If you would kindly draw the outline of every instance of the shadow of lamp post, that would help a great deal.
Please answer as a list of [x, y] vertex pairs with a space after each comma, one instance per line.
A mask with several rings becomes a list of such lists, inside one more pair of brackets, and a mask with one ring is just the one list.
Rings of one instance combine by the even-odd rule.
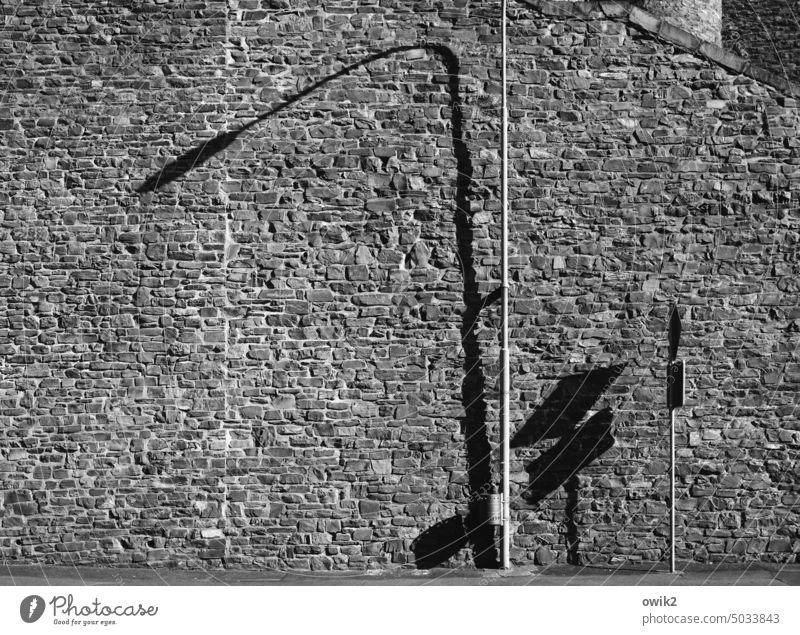
[[684, 405], [684, 366], [683, 361], [677, 361], [677, 354], [681, 332], [681, 322], [676, 304], [671, 309], [668, 327], [669, 359], [667, 371], [667, 405], [669, 410], [670, 434], [670, 550], [669, 560], [671, 573], [676, 573], [675, 560], [675, 426], [675, 409]]

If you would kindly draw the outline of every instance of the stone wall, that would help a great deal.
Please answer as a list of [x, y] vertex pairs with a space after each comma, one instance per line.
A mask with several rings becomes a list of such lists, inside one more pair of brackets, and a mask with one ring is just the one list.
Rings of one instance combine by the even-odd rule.
[[[481, 501], [498, 477], [499, 37], [495, 3], [204, 1], [180, 5], [52, 2], [9, 14], [2, 72], [9, 86], [0, 106], [1, 166], [0, 476], [3, 486], [0, 550], [8, 561], [330, 569], [494, 563], [497, 557]], [[800, 155], [793, 88], [753, 70], [738, 75], [734, 59], [621, 4], [542, 3], [516, 7], [510, 29], [510, 164], [512, 301], [513, 562], [655, 562], [664, 557], [667, 531], [667, 414], [664, 409], [665, 325], [672, 302], [682, 311], [689, 402], [678, 417], [678, 556], [699, 561], [794, 561], [800, 546], [797, 513], [798, 266]]]
[[684, 29], [702, 39], [717, 44], [721, 44], [722, 18], [722, 8], [723, 0], [643, 0], [639, 3], [646, 11], [670, 21], [675, 25]]
[[724, 45], [728, 48], [748, 57], [752, 63], [764, 67], [781, 76], [794, 81], [800, 80], [800, 4], [795, 0], [724, 0], [723, 5], [724, 27], [723, 31]]

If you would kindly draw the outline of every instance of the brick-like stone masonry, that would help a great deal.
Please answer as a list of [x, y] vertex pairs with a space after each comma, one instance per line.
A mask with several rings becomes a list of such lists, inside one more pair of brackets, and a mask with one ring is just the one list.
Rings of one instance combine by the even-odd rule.
[[[455, 539], [449, 564], [486, 564], [495, 556], [475, 502], [497, 473], [499, 216], [499, 26], [496, 2], [201, 0], [179, 4], [52, 2], [4, 7], [0, 160], [0, 551], [6, 561], [357, 570], [413, 564], [422, 533], [465, 525], [474, 534], [463, 544]], [[678, 557], [698, 561], [796, 561], [800, 549], [798, 468], [800, 145], [794, 85], [625, 3], [533, 3], [514, 5], [510, 27], [510, 120], [512, 419], [515, 430], [538, 425], [546, 408], [566, 404], [592, 369], [608, 379], [570, 417], [516, 444], [512, 469], [514, 563], [655, 562], [665, 557], [668, 499], [665, 393], [666, 323], [671, 302], [681, 306], [689, 404], [678, 414]], [[541, 457], [567, 460], [557, 445], [575, 433], [598, 455], [563, 482]]]
[[800, 81], [800, 5], [794, 0], [723, 0], [723, 43], [726, 48], [749, 58], [752, 63], [767, 69], [775, 74], [795, 82]]

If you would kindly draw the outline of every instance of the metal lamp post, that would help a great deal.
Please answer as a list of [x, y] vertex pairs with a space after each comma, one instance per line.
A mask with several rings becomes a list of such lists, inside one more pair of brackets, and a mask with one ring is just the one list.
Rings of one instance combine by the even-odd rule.
[[508, 130], [507, 87], [507, 0], [501, 0], [502, 19], [501, 24], [501, 62], [502, 66], [501, 79], [501, 257], [501, 357], [502, 361], [501, 396], [502, 462], [502, 568], [510, 569], [510, 420], [509, 415], [510, 393], [509, 337], [508, 328], [509, 305], [508, 258]]

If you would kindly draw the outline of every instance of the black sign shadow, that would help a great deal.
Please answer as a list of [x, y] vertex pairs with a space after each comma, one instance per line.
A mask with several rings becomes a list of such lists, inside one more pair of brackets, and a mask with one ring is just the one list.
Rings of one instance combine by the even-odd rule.
[[520, 497], [529, 506], [536, 507], [550, 494], [564, 484], [567, 496], [566, 516], [567, 530], [567, 561], [571, 564], [579, 564], [578, 541], [578, 530], [576, 521], [579, 487], [578, 473], [614, 446], [613, 411], [609, 408], [603, 408], [581, 424], [584, 417], [624, 370], [624, 364], [597, 369], [564, 378], [515, 435], [511, 442], [512, 448], [534, 445], [541, 440], [559, 438], [557, 442], [527, 466], [529, 484]]

